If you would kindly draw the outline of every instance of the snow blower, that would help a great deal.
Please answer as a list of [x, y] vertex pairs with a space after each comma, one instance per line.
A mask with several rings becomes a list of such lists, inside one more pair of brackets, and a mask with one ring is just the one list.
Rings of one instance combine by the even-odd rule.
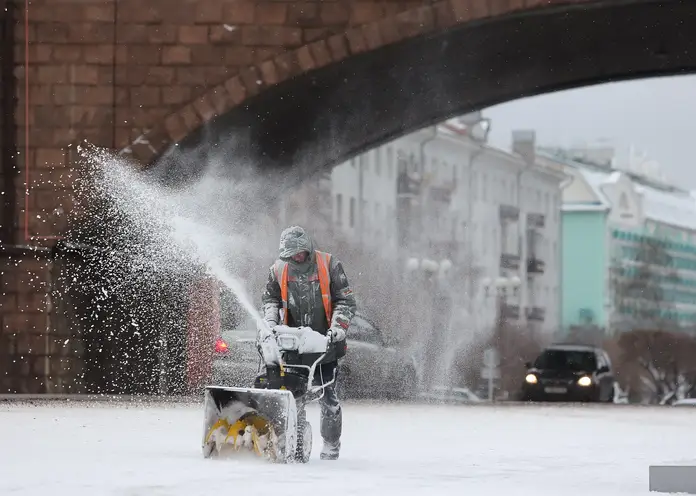
[[259, 352], [264, 361], [266, 371], [255, 379], [254, 388], [214, 386], [206, 386], [205, 391], [205, 425], [203, 441], [203, 453], [205, 458], [232, 456], [238, 456], [245, 453], [277, 463], [308, 462], [312, 447], [312, 432], [310, 423], [306, 419], [305, 405], [323, 397], [325, 388], [335, 382], [336, 376], [326, 383], [314, 386], [312, 384], [316, 368], [324, 357], [330, 343], [329, 338], [308, 327], [277, 326], [257, 343]]

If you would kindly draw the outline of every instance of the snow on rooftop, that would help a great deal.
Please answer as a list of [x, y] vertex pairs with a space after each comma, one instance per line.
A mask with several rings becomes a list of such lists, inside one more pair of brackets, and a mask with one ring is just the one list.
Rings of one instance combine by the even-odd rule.
[[609, 174], [602, 172], [585, 169], [578, 169], [581, 175], [592, 189], [602, 204], [606, 206], [611, 206], [611, 203], [602, 190], [602, 185], [606, 184], [609, 177]]
[[650, 218], [654, 220], [696, 231], [696, 199], [691, 195], [687, 193], [673, 192], [664, 191], [642, 185], [635, 185], [636, 191], [643, 197], [643, 206], [646, 217]]
[[609, 176], [606, 181], [607, 184], [612, 183], [610, 184], [614, 184], [618, 182], [621, 176], [621, 172], [617, 171], [613, 171]]
[[467, 136], [469, 132], [468, 126], [463, 123], [457, 118], [449, 119], [442, 124], [438, 126], [438, 131], [444, 134], [448, 135], [463, 136]]
[[[687, 229], [696, 231], [696, 192], [667, 191], [646, 185], [633, 182], [634, 190], [642, 197], [642, 206], [645, 217], [655, 221]], [[602, 190], [603, 186], [616, 183], [622, 174], [620, 171], [602, 171], [583, 168], [577, 169], [604, 205], [612, 205]]]

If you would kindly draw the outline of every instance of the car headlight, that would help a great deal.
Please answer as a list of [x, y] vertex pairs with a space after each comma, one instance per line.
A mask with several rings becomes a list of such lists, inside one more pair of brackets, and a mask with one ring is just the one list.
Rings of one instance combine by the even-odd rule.
[[537, 383], [537, 379], [536, 375], [532, 374], [528, 374], [525, 378], [526, 383], [535, 384]]
[[583, 376], [578, 380], [578, 384], [581, 386], [589, 386], [593, 383], [592, 382], [591, 378], [587, 376]]

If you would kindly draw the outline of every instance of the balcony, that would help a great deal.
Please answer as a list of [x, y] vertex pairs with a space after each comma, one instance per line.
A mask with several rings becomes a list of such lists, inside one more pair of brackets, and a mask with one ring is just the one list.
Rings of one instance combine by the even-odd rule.
[[527, 261], [527, 274], [543, 274], [545, 269], [545, 262], [539, 259], [534, 257], [530, 257]]
[[517, 221], [519, 218], [519, 208], [514, 206], [506, 205], [499, 205], [499, 216], [501, 221]]
[[451, 203], [452, 197], [452, 189], [444, 187], [436, 187], [434, 186], [429, 188], [429, 192], [430, 198], [433, 201], [447, 204]]
[[531, 229], [537, 229], [545, 227], [545, 216], [542, 214], [529, 213], [527, 216], [527, 227]]
[[417, 176], [408, 174], [407, 172], [400, 172], [397, 183], [397, 195], [402, 196], [411, 197], [419, 195], [421, 190], [421, 181]]
[[520, 256], [514, 254], [502, 253], [500, 259], [500, 268], [507, 269], [515, 270], [519, 269], [520, 265]]
[[545, 318], [545, 309], [540, 307], [532, 307], [527, 309], [526, 314], [527, 312], [527, 320], [534, 321], [543, 322]]
[[518, 320], [520, 316], [520, 309], [519, 305], [501, 304], [501, 317], [505, 320]]

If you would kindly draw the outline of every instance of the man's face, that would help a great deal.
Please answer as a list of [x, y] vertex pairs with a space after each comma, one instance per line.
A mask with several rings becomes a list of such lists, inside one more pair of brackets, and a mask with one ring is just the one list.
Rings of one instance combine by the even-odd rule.
[[303, 251], [297, 254], [292, 257], [293, 260], [298, 263], [302, 263], [306, 261], [308, 254], [308, 253]]

